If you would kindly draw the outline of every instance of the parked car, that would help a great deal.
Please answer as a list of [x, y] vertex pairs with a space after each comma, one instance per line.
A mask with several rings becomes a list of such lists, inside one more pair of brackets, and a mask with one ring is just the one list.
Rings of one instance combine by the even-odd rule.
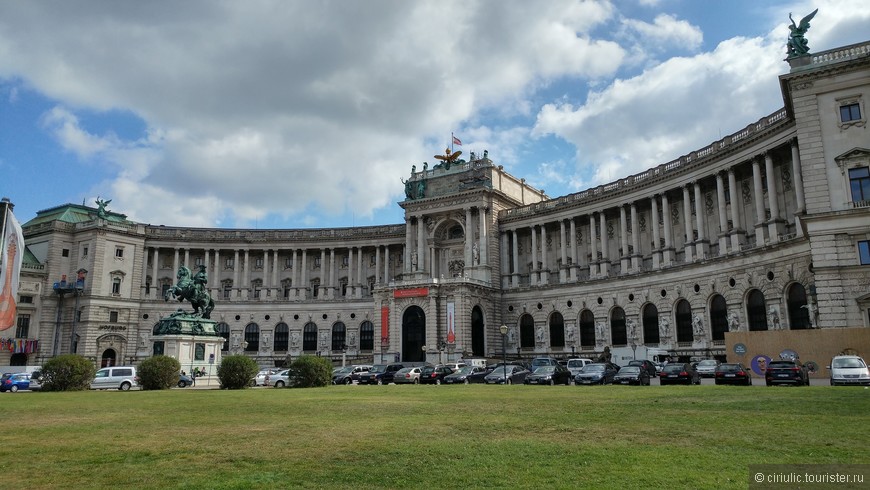
[[629, 364], [629, 365], [621, 368], [613, 378], [613, 384], [636, 385], [642, 386], [644, 385], [649, 386], [651, 377], [648, 369], [643, 366]]
[[484, 377], [492, 371], [492, 370], [482, 366], [465, 366], [459, 370], [445, 377], [443, 382], [446, 384], [457, 384], [484, 383]]
[[420, 376], [420, 382], [423, 384], [435, 384], [440, 385], [443, 381], [444, 377], [454, 372], [451, 368], [445, 365], [437, 365], [433, 366], [429, 365], [422, 368]]
[[529, 369], [532, 373], [538, 368], [544, 366], [553, 366], [559, 364], [557, 359], [550, 357], [537, 357], [532, 359]]
[[524, 384], [540, 384], [552, 385], [559, 384], [570, 385], [572, 377], [568, 368], [559, 364], [554, 365], [538, 367], [535, 371], [524, 379]]
[[121, 391], [127, 391], [138, 386], [138, 378], [136, 372], [136, 367], [130, 366], [116, 366], [103, 368], [97, 371], [94, 378], [90, 384], [90, 388], [98, 390], [103, 389], [117, 389]]
[[193, 385], [193, 379], [185, 374], [179, 374], [179, 379], [176, 385], [180, 388], [185, 388], [185, 387]]
[[655, 366], [653, 362], [648, 360], [633, 360], [628, 362], [627, 366], [639, 366], [645, 370], [650, 377], [653, 377], [657, 375], [657, 371]]
[[464, 362], [461, 361], [457, 362], [453, 362], [443, 363], [443, 365], [448, 367], [454, 372], [455, 372], [462, 368], [467, 366], [468, 365]]
[[830, 384], [833, 386], [840, 384], [845, 385], [870, 385], [870, 371], [864, 359], [858, 356], [845, 356], [835, 356], [832, 360], [831, 365], [827, 367], [830, 371]]
[[767, 365], [765, 373], [765, 378], [767, 386], [771, 386], [775, 384], [792, 384], [800, 386], [809, 384], [808, 370], [797, 360], [771, 360]]
[[661, 385], [672, 384], [681, 384], [696, 385], [700, 384], [700, 377], [698, 373], [691, 363], [668, 363], [659, 375]]
[[332, 383], [335, 384], [352, 384], [354, 374], [359, 374], [367, 372], [371, 369], [371, 365], [352, 365], [339, 368], [333, 372]]
[[257, 375], [254, 377], [252, 385], [257, 386], [267, 386], [267, 381], [269, 376], [278, 372], [282, 369], [274, 368], [266, 369], [259, 371]]
[[291, 373], [289, 369], [285, 369], [274, 374], [268, 375], [266, 382], [266, 386], [269, 386], [277, 388], [282, 388], [292, 386], [292, 379]]
[[28, 390], [30, 386], [30, 381], [31, 375], [28, 373], [5, 373], [0, 378], [0, 392], [4, 392], [8, 391], [14, 393], [20, 390]]
[[396, 372], [404, 368], [404, 365], [396, 363], [397, 364], [383, 364], [375, 365], [368, 372], [360, 373], [358, 383], [374, 385], [387, 384], [392, 383]]
[[578, 375], [574, 377], [575, 385], [607, 384], [612, 382], [618, 370], [614, 364], [610, 363], [591, 363], [583, 367]]
[[700, 377], [708, 377], [712, 378], [715, 377], [716, 369], [720, 364], [719, 360], [711, 359], [706, 359], [698, 362], [695, 367]]
[[524, 366], [516, 365], [506, 365], [497, 367], [483, 378], [486, 384], [518, 384], [523, 382], [530, 373]]
[[29, 391], [39, 391], [42, 389], [42, 385], [43, 377], [40, 370], [30, 373], [30, 382]]
[[746, 369], [741, 363], [724, 363], [717, 366], [715, 373], [715, 385], [730, 384], [739, 384], [748, 386], [753, 384], [750, 370]]
[[575, 377], [585, 365], [593, 363], [592, 359], [584, 358], [572, 358], [567, 361], [567, 367], [571, 373], [572, 377]]
[[419, 384], [422, 367], [405, 367], [396, 372], [392, 381], [396, 384]]

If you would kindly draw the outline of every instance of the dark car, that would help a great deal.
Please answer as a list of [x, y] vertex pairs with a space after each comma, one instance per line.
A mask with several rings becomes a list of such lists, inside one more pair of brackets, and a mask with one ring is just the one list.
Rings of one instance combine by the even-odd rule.
[[522, 383], [530, 373], [524, 366], [516, 365], [505, 365], [494, 368], [495, 369], [484, 377], [484, 382], [487, 384], [513, 384]]
[[579, 373], [574, 378], [575, 384], [580, 385], [607, 384], [612, 382], [618, 370], [617, 366], [611, 363], [591, 363], [583, 367]]
[[378, 365], [374, 365], [369, 371], [360, 374], [358, 382], [360, 384], [369, 384], [376, 385], [387, 384], [392, 383], [396, 372], [405, 366], [401, 364], [380, 364]]
[[193, 380], [191, 377], [184, 374], [179, 374], [179, 379], [176, 385], [180, 388], [185, 388], [185, 387], [193, 385]]
[[467, 366], [447, 376], [443, 380], [445, 384], [457, 384], [484, 383], [484, 377], [491, 372], [491, 369], [479, 366]]
[[433, 384], [440, 385], [446, 376], [452, 374], [454, 371], [450, 368], [444, 365], [437, 365], [433, 366], [425, 366], [422, 370], [420, 376], [420, 384]]
[[749, 370], [739, 363], [725, 363], [717, 366], [715, 373], [715, 384], [718, 385], [727, 384], [752, 385], [752, 378]]
[[646, 360], [633, 360], [628, 362], [627, 366], [639, 366], [643, 368], [647, 372], [650, 377], [653, 377], [657, 375], [656, 365], [652, 361]]
[[1, 376], [0, 379], [0, 392], [4, 392], [9, 391], [14, 393], [20, 390], [28, 390], [30, 386], [30, 374], [26, 373], [8, 373]]
[[642, 366], [632, 365], [628, 365], [628, 366], [621, 368], [614, 377], [613, 384], [649, 386], [651, 377], [647, 369]]
[[775, 384], [792, 384], [800, 386], [809, 384], [808, 371], [799, 361], [793, 360], [772, 360], [767, 365], [765, 376], [767, 386], [771, 386]]
[[572, 377], [568, 368], [560, 364], [545, 366], [539, 367], [531, 374], [524, 379], [524, 384], [554, 385], [559, 384], [569, 385]]
[[688, 363], [670, 363], [664, 367], [660, 375], [660, 385], [673, 384], [679, 384], [696, 385], [700, 384], [700, 376], [692, 364]]

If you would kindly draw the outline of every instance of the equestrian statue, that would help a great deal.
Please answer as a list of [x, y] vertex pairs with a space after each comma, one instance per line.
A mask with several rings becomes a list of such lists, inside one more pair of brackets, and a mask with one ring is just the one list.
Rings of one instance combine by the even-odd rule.
[[[211, 311], [214, 309], [214, 301], [207, 292], [206, 285], [208, 280], [206, 271], [204, 266], [200, 265], [200, 270], [192, 277], [190, 269], [185, 266], [181, 266], [177, 273], [177, 283], [166, 291], [164, 298], [166, 302], [172, 297], [176, 298], [179, 302], [185, 301], [189, 301], [193, 307], [192, 315], [200, 318], [209, 319]], [[179, 312], [173, 315], [184, 314], [188, 314], [179, 309]]]

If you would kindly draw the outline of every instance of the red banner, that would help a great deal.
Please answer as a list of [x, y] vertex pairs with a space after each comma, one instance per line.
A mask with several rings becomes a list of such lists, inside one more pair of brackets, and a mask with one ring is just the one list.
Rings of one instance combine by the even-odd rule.
[[414, 288], [395, 290], [394, 293], [394, 298], [422, 297], [428, 296], [428, 287], [422, 287], [420, 288]]
[[389, 306], [385, 306], [381, 308], [381, 337], [382, 343], [387, 341], [389, 337]]

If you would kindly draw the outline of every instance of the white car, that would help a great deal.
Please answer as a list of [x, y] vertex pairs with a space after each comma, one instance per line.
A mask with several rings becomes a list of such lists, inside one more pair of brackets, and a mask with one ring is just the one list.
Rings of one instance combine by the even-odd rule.
[[831, 365], [827, 366], [830, 371], [830, 383], [832, 386], [839, 385], [870, 385], [870, 371], [864, 359], [858, 356], [845, 355], [843, 356], [835, 356], [832, 360]]
[[279, 369], [264, 369], [257, 374], [254, 379], [254, 386], [266, 386], [268, 377], [271, 375], [276, 373], [280, 371]]

